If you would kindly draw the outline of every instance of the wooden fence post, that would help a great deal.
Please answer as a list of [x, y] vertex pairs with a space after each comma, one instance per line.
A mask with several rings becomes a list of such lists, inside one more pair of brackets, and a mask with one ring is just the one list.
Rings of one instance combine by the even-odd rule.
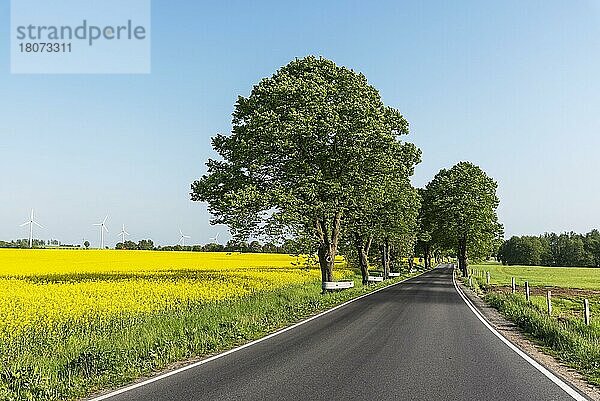
[[589, 325], [590, 323], [590, 316], [589, 303], [588, 299], [584, 299], [584, 321], [586, 325]]
[[552, 309], [551, 296], [551, 292], [549, 289], [547, 292], [547, 305], [548, 315], [551, 316], [552, 314]]
[[525, 290], [526, 300], [529, 301], [530, 299], [530, 290], [528, 282], [529, 281], [525, 281]]
[[488, 270], [486, 273], [486, 282], [489, 286], [490, 282], [490, 273]]
[[511, 281], [512, 293], [514, 294], [516, 291], [516, 284], [515, 277], [512, 277]]

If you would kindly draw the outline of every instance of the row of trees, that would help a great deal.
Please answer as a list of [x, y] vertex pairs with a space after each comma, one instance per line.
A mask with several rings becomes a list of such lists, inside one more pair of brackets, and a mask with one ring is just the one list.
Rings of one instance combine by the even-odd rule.
[[[0, 241], [0, 248], [29, 248], [29, 239], [16, 239], [18, 240], [6, 241]], [[33, 239], [32, 243], [32, 247], [37, 248], [46, 246], [46, 242], [43, 240]]]
[[495, 213], [498, 202], [495, 192], [497, 184], [471, 163], [461, 163], [449, 170], [442, 170], [421, 194], [409, 182], [416, 164], [420, 162], [421, 152], [414, 144], [400, 140], [401, 136], [408, 134], [408, 123], [398, 110], [384, 105], [377, 90], [368, 83], [365, 76], [323, 58], [308, 57], [293, 61], [256, 85], [248, 97], [239, 97], [234, 109], [232, 134], [215, 136], [211, 142], [220, 159], [207, 161], [207, 173], [192, 184], [191, 200], [207, 202], [215, 224], [226, 224], [237, 242], [251, 238], [264, 238], [279, 243], [292, 238], [304, 252], [317, 254], [323, 281], [332, 281], [335, 256], [341, 253], [360, 267], [363, 282], [367, 282], [369, 258], [378, 257], [385, 277], [393, 269], [398, 269], [401, 258], [406, 256], [411, 264], [416, 247], [426, 250], [425, 255], [455, 252], [459, 257], [462, 269], [466, 272], [467, 254], [479, 255], [498, 248], [493, 246], [502, 232]]
[[323, 58], [309, 57], [293, 61], [254, 87], [249, 97], [239, 97], [235, 106], [232, 134], [213, 137], [212, 144], [222, 160], [208, 160], [207, 174], [192, 184], [191, 200], [208, 202], [214, 223], [227, 225], [235, 239], [241, 241], [251, 237], [274, 239], [277, 243], [292, 238], [309, 253], [316, 250], [323, 281], [333, 281], [333, 269], [336, 255], [343, 249], [358, 262], [365, 283], [367, 279], [368, 256], [373, 245], [379, 247], [384, 274], [389, 272], [393, 254], [414, 241], [419, 207], [418, 195], [409, 180], [420, 157], [420, 151], [411, 143], [401, 141], [399, 137], [408, 133], [408, 124], [398, 110], [384, 105], [377, 90], [368, 84], [366, 77]]
[[204, 252], [231, 252], [254, 253], [292, 254], [300, 253], [298, 245], [295, 241], [288, 239], [278, 246], [272, 242], [267, 242], [263, 244], [256, 240], [250, 242], [238, 241], [231, 239], [226, 244], [210, 243], [202, 245], [181, 246], [183, 245], [167, 246], [160, 246], [154, 249], [161, 251], [181, 251]]
[[559, 266], [571, 267], [575, 266], [586, 267], [600, 267], [600, 232], [596, 229], [584, 235], [571, 232], [558, 235], [554, 233], [548, 233], [538, 236], [513, 236], [502, 244], [498, 252], [498, 258], [504, 265], [526, 265]]
[[[75, 245], [63, 244], [56, 240], [47, 240], [49, 241], [34, 238], [32, 241], [32, 248], [57, 247], [70, 247], [68, 248], [79, 247]], [[16, 239], [18, 240], [4, 241], [0, 241], [0, 248], [29, 248], [29, 239]]]
[[[212, 252], [227, 252], [260, 253], [297, 254], [302, 252], [301, 244], [291, 239], [287, 239], [280, 244], [276, 244], [272, 242], [267, 242], [263, 244], [256, 240], [249, 242], [233, 240], [229, 240], [226, 244], [210, 243], [202, 245], [180, 246], [182, 245], [166, 246], [155, 246], [151, 239], [146, 239], [136, 242], [128, 240], [116, 244], [115, 249], [120, 250], [144, 250], [177, 251]], [[0, 248], [29, 248], [29, 239], [18, 239], [10, 241], [0, 241]], [[57, 241], [49, 241], [33, 239], [33, 248], [45, 248], [49, 246], [76, 247], [81, 247], [78, 245], [65, 245], [61, 244]], [[85, 241], [83, 246], [87, 249], [90, 245], [89, 241]]]
[[115, 249], [120, 250], [153, 250], [155, 249], [153, 241], [150, 239], [143, 239], [136, 243], [127, 239], [125, 242], [120, 242], [116, 244]]

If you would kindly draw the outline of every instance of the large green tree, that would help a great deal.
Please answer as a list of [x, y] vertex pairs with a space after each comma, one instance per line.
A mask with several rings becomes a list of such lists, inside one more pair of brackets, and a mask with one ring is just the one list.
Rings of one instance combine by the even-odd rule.
[[434, 248], [433, 230], [435, 217], [432, 208], [432, 198], [427, 190], [421, 188], [418, 190], [421, 200], [421, 205], [418, 216], [418, 227], [414, 249], [416, 254], [423, 258], [426, 270], [431, 267], [431, 258]]
[[482, 257], [489, 256], [496, 248], [498, 238], [502, 236], [503, 227], [499, 224], [496, 212], [499, 202], [496, 192], [498, 184], [479, 167], [469, 162], [461, 162], [449, 169], [442, 169], [427, 186], [426, 190], [431, 198], [431, 215], [435, 218], [432, 235], [440, 246], [448, 248], [456, 249], [460, 268], [464, 275], [467, 275], [468, 257]]
[[222, 159], [207, 161], [207, 174], [192, 184], [191, 200], [208, 202], [214, 222], [228, 225], [233, 235], [240, 238], [263, 235], [284, 238], [292, 236], [311, 238], [316, 245], [323, 281], [330, 281], [344, 221], [362, 201], [356, 195], [371, 176], [378, 177], [377, 167], [383, 151], [397, 143], [397, 136], [408, 132], [408, 124], [399, 111], [384, 105], [377, 90], [368, 83], [365, 76], [325, 59], [311, 56], [293, 61], [256, 85], [248, 97], [239, 97], [233, 115], [233, 127], [230, 135], [216, 135], [211, 143]]

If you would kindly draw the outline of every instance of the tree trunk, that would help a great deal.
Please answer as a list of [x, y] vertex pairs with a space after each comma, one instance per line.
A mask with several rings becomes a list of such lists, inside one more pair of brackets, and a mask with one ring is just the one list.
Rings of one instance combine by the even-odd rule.
[[409, 273], [412, 273], [414, 268], [414, 255], [412, 254], [410, 254], [408, 258]]
[[384, 244], [381, 244], [380, 247], [381, 266], [383, 272], [385, 272], [386, 266], [386, 256], [385, 258], [386, 249]]
[[362, 280], [363, 285], [368, 284], [368, 255], [370, 247], [372, 240], [372, 236], [365, 240], [357, 233], [355, 233], [355, 246], [357, 253], [361, 272]]
[[468, 276], [468, 272], [467, 269], [468, 267], [467, 248], [466, 238], [464, 237], [459, 240], [459, 252], [458, 256], [459, 268], [461, 271], [464, 277]]
[[388, 248], [389, 263], [388, 261], [389, 270], [388, 273], [395, 271], [399, 272], [400, 271], [400, 267], [398, 266], [397, 268], [397, 256], [398, 256], [394, 247], [391, 243]]
[[381, 256], [383, 275], [384, 279], [387, 279], [389, 277], [390, 255], [390, 249], [389, 240], [387, 239], [386, 238], [381, 246]]
[[[322, 276], [322, 282], [333, 281], [333, 269], [335, 262], [335, 258], [337, 254], [337, 250], [339, 239], [341, 223], [341, 213], [337, 212], [334, 216], [331, 225], [331, 234], [325, 217], [318, 219], [315, 223], [315, 228], [320, 242], [319, 247], [317, 252]], [[323, 292], [327, 292], [324, 289]]]
[[[333, 260], [335, 256], [332, 249], [330, 244], [321, 243], [319, 247], [318, 252], [319, 263], [321, 271], [322, 277], [322, 282], [333, 281], [333, 276], [332, 272], [333, 266]], [[332, 259], [331, 255], [334, 255]]]
[[385, 240], [386, 252], [386, 265], [384, 271], [384, 278], [385, 280], [389, 279], [389, 274], [391, 269], [392, 251], [392, 247], [390, 244], [388, 239]]
[[430, 245], [428, 244], [424, 246], [424, 258], [425, 270], [431, 269], [430, 268], [431, 263], [430, 260]]

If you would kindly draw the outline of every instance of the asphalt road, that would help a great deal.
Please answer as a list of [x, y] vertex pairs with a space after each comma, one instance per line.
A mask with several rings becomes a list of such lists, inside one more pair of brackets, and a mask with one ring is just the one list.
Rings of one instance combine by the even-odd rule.
[[236, 400], [253, 401], [276, 400], [284, 401], [333, 400], [573, 400], [568, 394], [514, 352], [482, 324], [461, 298], [453, 286], [451, 268], [441, 267], [403, 283], [373, 294], [272, 338], [202, 365], [110, 398], [114, 400]]

